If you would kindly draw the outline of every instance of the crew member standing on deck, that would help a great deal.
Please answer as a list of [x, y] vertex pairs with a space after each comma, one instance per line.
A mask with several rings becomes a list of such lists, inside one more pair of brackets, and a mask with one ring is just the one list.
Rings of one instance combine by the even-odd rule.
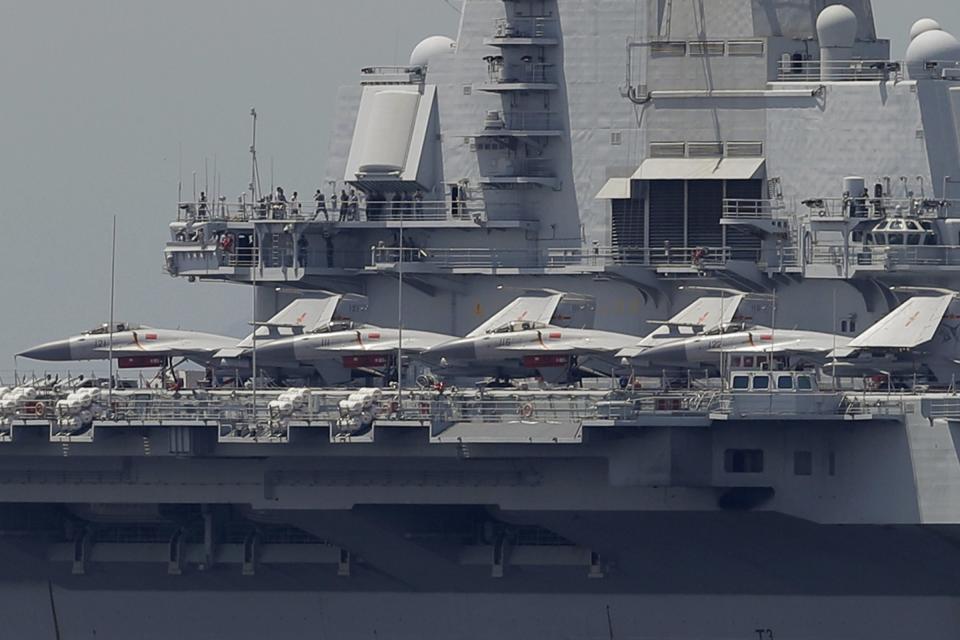
[[357, 192], [353, 189], [351, 189], [349, 197], [349, 219], [355, 221], [359, 220], [359, 198]]
[[345, 189], [342, 189], [340, 195], [340, 210], [339, 221], [344, 222], [347, 220], [349, 211], [349, 198]]
[[326, 204], [325, 197], [321, 190], [317, 189], [314, 196], [314, 199], [316, 203], [315, 219], [319, 219], [321, 212], [323, 215], [325, 220], [329, 222], [329, 215]]

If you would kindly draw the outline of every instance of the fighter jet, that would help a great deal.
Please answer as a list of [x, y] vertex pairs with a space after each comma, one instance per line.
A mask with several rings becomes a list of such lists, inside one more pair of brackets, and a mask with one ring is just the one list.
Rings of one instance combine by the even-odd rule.
[[748, 297], [746, 293], [732, 292], [730, 296], [718, 297], [703, 297], [696, 300], [669, 320], [664, 321], [654, 320], [649, 322], [659, 326], [636, 344], [623, 350], [617, 354], [619, 358], [636, 359], [653, 348], [676, 344], [706, 333], [716, 332], [720, 327], [726, 327], [753, 322], [755, 316], [749, 315], [748, 309], [741, 309]]
[[121, 368], [154, 368], [173, 369], [173, 359], [182, 359], [217, 370], [222, 374], [249, 376], [252, 369], [252, 360], [249, 356], [256, 335], [257, 346], [265, 346], [275, 340], [288, 338], [344, 320], [347, 313], [357, 313], [366, 308], [366, 299], [359, 296], [328, 296], [324, 298], [297, 299], [265, 323], [257, 323], [253, 333], [243, 340], [231, 337], [189, 331], [161, 329], [117, 323], [111, 331], [107, 324], [73, 337], [40, 345], [17, 355], [31, 359], [55, 361], [97, 360], [109, 358], [111, 333], [113, 341], [112, 353]]
[[[448, 376], [494, 377], [500, 380], [523, 377], [540, 377], [552, 381], [570, 381], [586, 375], [599, 375], [608, 372], [598, 358], [612, 355], [637, 341], [636, 336], [560, 325], [590, 318], [584, 325], [591, 325], [595, 303], [589, 296], [555, 293], [545, 297], [521, 296], [465, 337], [425, 350], [421, 358], [435, 367], [435, 373]], [[600, 370], [590, 369], [596, 363]]]
[[112, 337], [112, 354], [122, 368], [166, 367], [172, 359], [179, 358], [206, 365], [222, 349], [236, 344], [236, 338], [192, 331], [161, 329], [119, 322], [112, 327], [105, 324], [75, 336], [39, 345], [21, 352], [18, 356], [36, 360], [53, 361], [104, 360], [110, 358]]
[[221, 349], [214, 355], [215, 367], [227, 372], [234, 371], [242, 376], [249, 374], [252, 369], [255, 351], [258, 370], [265, 368], [275, 369], [280, 376], [301, 375], [309, 377], [314, 373], [313, 368], [302, 364], [293, 358], [279, 359], [270, 357], [269, 347], [276, 342], [285, 342], [300, 336], [321, 332], [335, 331], [342, 327], [351, 326], [366, 314], [368, 303], [365, 296], [327, 294], [320, 297], [296, 299], [267, 321], [254, 323], [254, 331], [242, 340], [233, 342], [229, 347]]
[[[383, 375], [395, 367], [397, 355], [401, 345], [401, 333], [398, 329], [386, 328], [352, 322], [340, 322], [323, 327], [313, 332], [293, 337], [275, 340], [257, 349], [258, 362], [265, 366], [288, 366], [293, 363], [312, 367], [327, 383], [344, 382], [350, 378], [344, 372], [356, 371], [376, 375]], [[420, 354], [431, 347], [454, 340], [452, 336], [416, 330], [404, 329], [402, 333], [402, 353], [412, 355]]]
[[736, 366], [757, 366], [774, 358], [790, 359], [794, 364], [813, 364], [825, 362], [827, 357], [835, 348], [845, 346], [850, 338], [827, 333], [787, 329], [776, 329], [755, 323], [755, 316], [763, 314], [764, 301], [748, 294], [737, 294], [730, 297], [711, 297], [701, 298], [672, 319], [664, 323], [638, 344], [618, 353], [618, 357], [635, 367], [648, 367], [654, 369], [700, 369], [719, 370], [723, 358], [729, 357]]
[[769, 362], [772, 358], [788, 359], [794, 364], [817, 364], [826, 362], [835, 347], [848, 345], [850, 338], [821, 332], [781, 329], [759, 326], [744, 328], [725, 326], [696, 336], [653, 347], [641, 353], [636, 359], [658, 366], [677, 368], [718, 370], [724, 357], [732, 358], [740, 366], [749, 367], [747, 363], [754, 362], [758, 365]]
[[910, 298], [860, 335], [831, 354], [831, 362], [825, 367], [839, 376], [856, 376], [882, 373], [892, 377], [923, 375], [945, 383], [952, 381], [960, 364], [960, 294], [951, 290], [926, 288], [900, 288], [893, 290], [903, 293], [921, 294]]

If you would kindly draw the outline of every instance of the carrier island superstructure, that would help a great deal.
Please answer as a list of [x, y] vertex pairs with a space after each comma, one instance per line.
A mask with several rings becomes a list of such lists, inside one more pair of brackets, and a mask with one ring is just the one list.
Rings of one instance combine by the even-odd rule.
[[[35, 638], [53, 628], [120, 635], [212, 637], [313, 632], [323, 637], [813, 638], [957, 637], [960, 619], [960, 402], [943, 371], [904, 391], [839, 390], [787, 371], [764, 393], [735, 393], [713, 388], [647, 392], [598, 387], [439, 391], [411, 388], [374, 420], [336, 410], [351, 389], [263, 390], [252, 406], [248, 392], [74, 394], [72, 407], [97, 416], [89, 429], [72, 431], [76, 416], [38, 413], [43, 380], [8, 406], [0, 454], [5, 607], [31, 606], [40, 613], [21, 627]], [[895, 52], [876, 34], [870, 1], [693, 0], [466, 0], [457, 38], [427, 38], [404, 67], [369, 67], [341, 91], [323, 184], [326, 213], [313, 206], [258, 202], [257, 194], [181, 204], [165, 253], [165, 270], [177, 277], [253, 284], [261, 321], [297, 297], [320, 291], [366, 295], [373, 323], [462, 336], [522, 291], [546, 289], [594, 296], [597, 328], [640, 336], [709, 289], [753, 293], [776, 300], [775, 326], [856, 336], [900, 303], [904, 286], [956, 289], [960, 247], [960, 44], [930, 19], [915, 23], [907, 52]], [[363, 407], [382, 401], [386, 388], [356, 401]]]

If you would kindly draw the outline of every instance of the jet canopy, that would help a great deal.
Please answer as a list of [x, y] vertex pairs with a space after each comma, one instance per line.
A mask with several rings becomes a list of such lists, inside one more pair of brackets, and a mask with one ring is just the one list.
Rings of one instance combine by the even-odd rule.
[[111, 325], [107, 323], [102, 324], [96, 327], [84, 332], [84, 335], [105, 335], [111, 333], [123, 332], [142, 329], [142, 326], [123, 322], [117, 322], [112, 325], [112, 331], [111, 329]]
[[514, 321], [492, 330], [488, 333], [493, 334], [501, 334], [532, 330], [547, 328], [547, 323], [532, 321]]
[[723, 334], [723, 335], [736, 333], [750, 329], [745, 323], [727, 323], [721, 326], [715, 326], [704, 331], [699, 335], [704, 336], [714, 336]]
[[363, 322], [358, 322], [348, 319], [335, 319], [326, 324], [325, 324], [308, 333], [311, 335], [320, 334], [325, 334], [359, 329], [365, 326]]

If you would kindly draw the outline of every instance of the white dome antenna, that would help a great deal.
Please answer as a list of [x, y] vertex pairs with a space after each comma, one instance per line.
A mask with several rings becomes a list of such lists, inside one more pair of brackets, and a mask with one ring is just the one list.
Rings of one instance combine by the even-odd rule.
[[816, 24], [821, 54], [821, 79], [826, 80], [835, 78], [840, 72], [839, 63], [850, 59], [858, 31], [858, 21], [854, 12], [845, 5], [835, 4], [825, 8], [818, 16]]
[[431, 36], [420, 42], [414, 49], [411, 55], [409, 63], [410, 67], [426, 67], [435, 56], [454, 52], [457, 46], [454, 40], [445, 36]]
[[950, 66], [960, 63], [960, 42], [952, 35], [942, 30], [929, 30], [918, 34], [911, 42], [907, 49], [905, 57], [906, 63], [910, 77], [914, 79], [937, 77], [943, 64]]
[[935, 31], [942, 30], [941, 25], [936, 21], [930, 18], [923, 18], [916, 21], [912, 26], [910, 30], [910, 39], [911, 41], [923, 33], [930, 31]]

